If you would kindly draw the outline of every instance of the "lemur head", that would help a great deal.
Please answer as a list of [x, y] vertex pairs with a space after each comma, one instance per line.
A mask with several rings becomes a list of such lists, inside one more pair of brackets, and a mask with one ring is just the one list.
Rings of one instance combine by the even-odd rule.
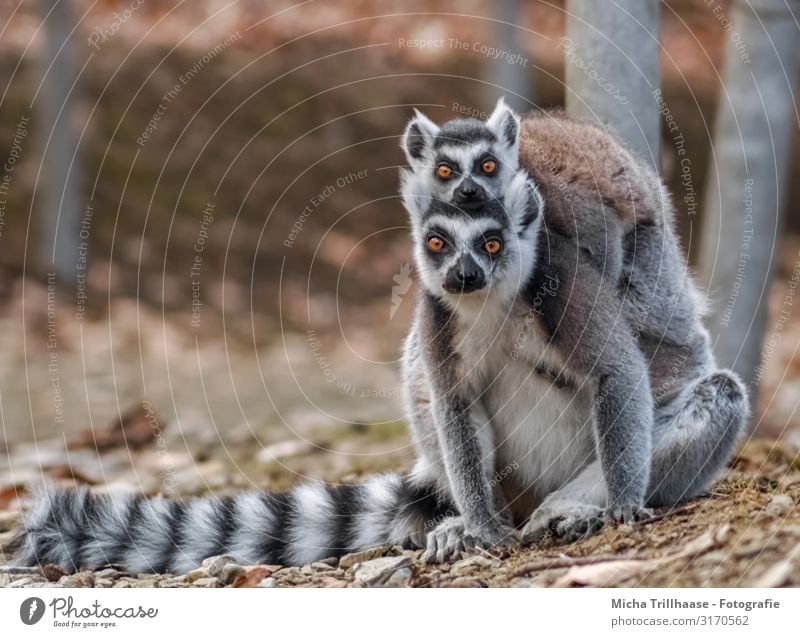
[[522, 284], [533, 264], [535, 246], [530, 233], [538, 224], [541, 197], [526, 173], [519, 170], [519, 118], [501, 99], [487, 121], [472, 119], [454, 119], [439, 127], [417, 110], [401, 139], [410, 167], [401, 172], [401, 189], [404, 203], [411, 217], [415, 259], [423, 284], [431, 294], [457, 302], [467, 294], [483, 296], [492, 290], [501, 289], [510, 295]]

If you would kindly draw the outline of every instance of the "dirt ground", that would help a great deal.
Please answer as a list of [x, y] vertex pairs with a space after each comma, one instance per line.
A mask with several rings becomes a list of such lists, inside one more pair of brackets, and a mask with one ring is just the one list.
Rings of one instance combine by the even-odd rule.
[[[754, 440], [744, 444], [729, 473], [708, 495], [670, 510], [660, 510], [647, 522], [610, 528], [593, 537], [571, 545], [557, 545], [547, 538], [533, 546], [476, 553], [447, 564], [427, 565], [420, 560], [420, 552], [403, 551], [398, 547], [388, 547], [301, 567], [284, 568], [274, 565], [229, 565], [225, 557], [207, 559], [202, 567], [184, 576], [127, 574], [112, 568], [69, 575], [54, 566], [20, 569], [0, 564], [0, 585], [15, 587], [86, 587], [220, 587], [224, 586], [299, 587], [363, 587], [367, 586], [422, 587], [570, 587], [582, 586], [663, 587], [767, 587], [800, 585], [800, 452], [784, 443]], [[26, 497], [22, 491], [18, 500], [8, 489], [0, 494], [0, 547], [7, 543]], [[62, 475], [62, 481], [84, 481], [81, 475]], [[3, 555], [2, 564], [11, 556]]]

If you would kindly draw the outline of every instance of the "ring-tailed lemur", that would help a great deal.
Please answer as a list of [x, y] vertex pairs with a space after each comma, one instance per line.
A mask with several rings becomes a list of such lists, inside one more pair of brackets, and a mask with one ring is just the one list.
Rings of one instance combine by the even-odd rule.
[[646, 515], [646, 506], [671, 504], [702, 492], [729, 458], [748, 417], [747, 393], [733, 373], [716, 369], [700, 319], [701, 304], [673, 234], [671, 205], [658, 177], [600, 129], [556, 112], [520, 119], [500, 101], [488, 120], [452, 120], [440, 128], [419, 112], [409, 124], [401, 142], [411, 166], [401, 174], [401, 192], [411, 220], [415, 263], [423, 284], [403, 359], [404, 395], [418, 461], [409, 475], [380, 475], [360, 485], [303, 484], [289, 493], [246, 492], [230, 498], [199, 498], [183, 501], [89, 494], [88, 490], [43, 490], [21, 526], [12, 546], [21, 564], [56, 563], [69, 569], [119, 563], [129, 570], [185, 572], [210, 555], [230, 553], [243, 562], [300, 564], [389, 542], [425, 548], [428, 560], [442, 560], [464, 550], [516, 541], [515, 523], [526, 541], [551, 533], [569, 541], [596, 531], [610, 520], [627, 521]]

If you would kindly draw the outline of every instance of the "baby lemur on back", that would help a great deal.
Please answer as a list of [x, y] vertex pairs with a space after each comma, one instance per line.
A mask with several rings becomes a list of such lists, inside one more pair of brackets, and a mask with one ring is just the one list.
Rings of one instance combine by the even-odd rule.
[[401, 140], [410, 165], [401, 175], [403, 200], [411, 219], [415, 263], [422, 282], [414, 322], [406, 343], [403, 364], [405, 401], [418, 459], [411, 473], [376, 476], [358, 485], [303, 484], [286, 493], [247, 491], [232, 497], [207, 497], [173, 501], [129, 494], [95, 495], [87, 491], [44, 488], [18, 530], [12, 548], [19, 564], [56, 563], [67, 569], [119, 564], [131, 571], [187, 571], [212, 554], [230, 553], [244, 563], [301, 564], [386, 543], [425, 548], [428, 560], [442, 560], [473, 546], [489, 547], [522, 539], [529, 542], [548, 534], [570, 541], [591, 533], [610, 522], [635, 520], [647, 515], [647, 507], [673, 504], [703, 492], [730, 457], [748, 418], [748, 398], [733, 372], [717, 369], [701, 321], [702, 303], [684, 263], [673, 230], [673, 208], [658, 176], [601, 129], [554, 112], [520, 119], [501, 100], [488, 120], [456, 119], [440, 127], [418, 112]]

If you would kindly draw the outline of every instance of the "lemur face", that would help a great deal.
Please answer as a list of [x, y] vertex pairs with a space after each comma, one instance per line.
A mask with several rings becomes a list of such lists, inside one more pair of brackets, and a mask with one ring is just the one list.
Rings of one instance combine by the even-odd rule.
[[402, 145], [415, 177], [425, 184], [425, 189], [431, 197], [464, 209], [479, 207], [488, 201], [502, 199], [509, 181], [518, 170], [518, 149], [519, 119], [501, 100], [487, 122], [475, 119], [457, 119], [447, 122], [440, 128], [420, 112], [410, 121], [403, 136]]
[[495, 288], [502, 280], [520, 271], [519, 262], [525, 250], [519, 245], [522, 234], [531, 221], [529, 205], [532, 186], [518, 168], [519, 119], [501, 100], [488, 120], [458, 119], [447, 122], [441, 128], [419, 112], [407, 126], [402, 143], [411, 168], [402, 173], [402, 191], [405, 205], [411, 215], [416, 264], [426, 289], [438, 296], [461, 296]]

